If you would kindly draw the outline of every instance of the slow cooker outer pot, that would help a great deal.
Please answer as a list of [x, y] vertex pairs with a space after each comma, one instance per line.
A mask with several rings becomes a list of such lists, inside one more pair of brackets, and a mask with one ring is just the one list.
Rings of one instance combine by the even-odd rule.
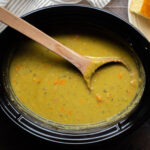
[[115, 33], [131, 48], [136, 52], [143, 64], [145, 70], [146, 78], [146, 84], [144, 92], [140, 102], [137, 108], [125, 119], [115, 124], [110, 127], [105, 128], [101, 130], [92, 131], [88, 133], [64, 133], [60, 131], [47, 129], [33, 122], [18, 111], [11, 101], [10, 101], [6, 91], [5, 91], [3, 79], [3, 65], [5, 59], [7, 59], [7, 55], [12, 48], [13, 44], [17, 43], [16, 39], [21, 39], [24, 37], [20, 34], [12, 29], [8, 28], [0, 35], [1, 50], [0, 55], [0, 107], [10, 119], [23, 129], [34, 135], [46, 140], [60, 143], [69, 144], [83, 144], [99, 142], [105, 142], [111, 139], [122, 136], [134, 130], [146, 120], [149, 116], [150, 100], [149, 102], [150, 90], [150, 66], [149, 68], [150, 60], [150, 46], [148, 41], [144, 37], [141, 33], [140, 33], [133, 27], [121, 19], [103, 10], [98, 9], [87, 6], [77, 5], [60, 5], [58, 6], [52, 6], [40, 9], [27, 14], [23, 18], [32, 24], [36, 26], [42, 30], [46, 32], [45, 26], [60, 24], [66, 23], [69, 25], [63, 27], [69, 27], [72, 22], [79, 27], [86, 24], [91, 24], [100, 29], [106, 29]]

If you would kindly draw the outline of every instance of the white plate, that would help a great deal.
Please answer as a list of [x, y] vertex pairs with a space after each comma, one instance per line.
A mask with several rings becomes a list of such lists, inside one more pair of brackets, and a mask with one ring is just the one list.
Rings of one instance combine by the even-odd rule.
[[146, 38], [150, 41], [150, 19], [147, 19], [139, 15], [133, 13], [129, 11], [129, 7], [131, 2], [131, 0], [129, 0], [128, 5], [128, 14], [129, 22], [132, 24], [144, 34]]

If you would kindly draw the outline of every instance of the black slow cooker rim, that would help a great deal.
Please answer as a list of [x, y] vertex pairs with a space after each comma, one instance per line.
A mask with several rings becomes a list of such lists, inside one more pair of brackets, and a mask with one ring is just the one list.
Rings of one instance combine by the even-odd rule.
[[[145, 117], [140, 117], [140, 122], [136, 121], [135, 125], [134, 123], [133, 125], [133, 120], [128, 120], [129, 118], [120, 122], [112, 127], [113, 128], [115, 129], [111, 131], [112, 135], [109, 134], [104, 137], [105, 136], [102, 136], [100, 132], [94, 133], [91, 137], [90, 134], [74, 135], [70, 133], [71, 134], [66, 134], [59, 132], [50, 131], [46, 133], [44, 133], [45, 131], [42, 133], [41, 127], [39, 127], [40, 131], [38, 131], [37, 125], [35, 125], [21, 115], [20, 113], [19, 115], [16, 109], [10, 102], [3, 92], [4, 92], [3, 88], [3, 84], [0, 80], [1, 92], [0, 104], [1, 108], [8, 117], [20, 127], [25, 130], [32, 134], [49, 141], [58, 142], [56, 143], [75, 144], [87, 144], [92, 143], [105, 141], [121, 135], [127, 131], [132, 131], [134, 128], [139, 126], [145, 120], [150, 116], [146, 115], [148, 116], [142, 115]], [[44, 12], [45, 10], [52, 9], [72, 9], [83, 9], [81, 10], [86, 9], [97, 13], [101, 13], [105, 15], [109, 15], [109, 17], [113, 18], [122, 23], [135, 32], [136, 32], [136, 34], [140, 36], [142, 40], [146, 43], [146, 50], [148, 49], [149, 51], [149, 44], [145, 37], [136, 29], [131, 25], [119, 17], [110, 13], [105, 10], [103, 10], [89, 6], [81, 5], [52, 5], [54, 6], [50, 6], [36, 10], [35, 10], [24, 15], [22, 18], [26, 19], [26, 17], [38, 12], [39, 14], [42, 10]], [[150, 81], [147, 81], [146, 87], [149, 85]], [[150, 72], [149, 70], [147, 71], [146, 67], [146, 72]], [[109, 127], [107, 131], [111, 130]], [[6, 29], [4, 32], [8, 31]], [[29, 121], [29, 125], [27, 122]]]

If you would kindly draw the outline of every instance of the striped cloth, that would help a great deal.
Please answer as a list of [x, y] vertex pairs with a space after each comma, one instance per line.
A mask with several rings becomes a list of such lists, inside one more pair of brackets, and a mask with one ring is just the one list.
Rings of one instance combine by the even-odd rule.
[[101, 8], [105, 7], [110, 1], [111, 0], [87, 0], [91, 5], [96, 7]]
[[[51, 5], [60, 4], [73, 4], [81, 2], [83, 0], [0, 0], [0, 6], [4, 7], [8, 10], [20, 17], [21, 16], [24, 14], [36, 9], [39, 8]], [[102, 8], [110, 2], [110, 0], [87, 0], [91, 5], [97, 7]], [[6, 27], [7, 26], [2, 23], [0, 23], [0, 32], [4, 30]]]

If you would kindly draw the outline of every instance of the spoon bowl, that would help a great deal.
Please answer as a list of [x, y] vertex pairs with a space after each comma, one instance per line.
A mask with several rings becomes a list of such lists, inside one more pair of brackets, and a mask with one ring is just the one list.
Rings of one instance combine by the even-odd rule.
[[90, 84], [92, 76], [98, 68], [99, 68], [106, 64], [111, 63], [120, 63], [126, 67], [128, 71], [129, 70], [130, 70], [128, 65], [122, 58], [118, 57], [95, 57], [87, 56], [87, 57], [91, 62], [87, 68], [86, 68], [84, 73], [83, 71], [83, 76], [86, 82], [89, 89], [91, 89], [91, 85]]

